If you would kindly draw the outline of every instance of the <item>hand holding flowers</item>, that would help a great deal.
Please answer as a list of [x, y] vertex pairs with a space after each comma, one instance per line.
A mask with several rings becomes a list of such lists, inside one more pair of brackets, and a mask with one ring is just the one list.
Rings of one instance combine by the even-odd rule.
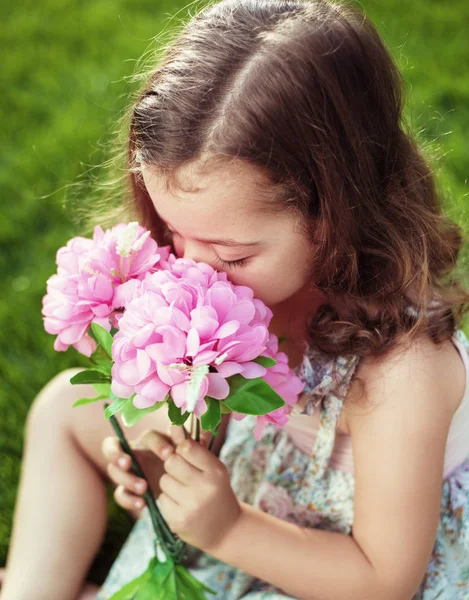
[[241, 512], [239, 503], [231, 487], [229, 475], [225, 465], [206, 448], [191, 439], [180, 440], [181, 433], [175, 430], [180, 428], [173, 427], [173, 439], [179, 440], [176, 449], [164, 462], [165, 473], [160, 480], [160, 488], [162, 492], [159, 498], [160, 508], [171, 529], [183, 540], [191, 545], [208, 552], [229, 534]]
[[[149, 487], [157, 497], [160, 493], [159, 481], [164, 472], [164, 461], [174, 449], [175, 445], [170, 436], [166, 436], [154, 430], [147, 430], [137, 438], [129, 443], [146, 478], [141, 478], [135, 475], [130, 469], [132, 465], [130, 458], [122, 449], [117, 436], [110, 436], [105, 438], [102, 445], [102, 452], [108, 462], [107, 471], [110, 478], [116, 485], [114, 496], [117, 503], [126, 510], [139, 511], [145, 506], [142, 497]], [[164, 450], [170, 451], [165, 455]]]

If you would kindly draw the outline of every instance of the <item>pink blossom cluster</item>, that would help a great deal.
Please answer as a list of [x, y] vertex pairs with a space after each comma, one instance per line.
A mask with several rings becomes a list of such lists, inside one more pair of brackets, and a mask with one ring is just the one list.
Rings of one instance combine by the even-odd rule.
[[96, 343], [88, 333], [91, 322], [96, 322], [109, 331], [113, 322], [117, 322], [118, 313], [113, 312], [123, 306], [121, 288], [126, 282], [142, 279], [147, 273], [159, 268], [166, 268], [170, 253], [170, 246], [160, 248], [145, 229], [135, 222], [128, 224], [120, 224], [104, 232], [99, 225], [95, 227], [92, 239], [77, 236], [68, 241], [66, 246], [59, 249], [56, 254], [57, 272], [47, 280], [47, 292], [42, 301], [43, 306], [42, 311], [46, 331], [57, 336], [54, 343], [54, 350], [65, 351], [71, 345], [79, 352], [89, 357], [96, 349]]
[[205, 395], [220, 400], [227, 398], [229, 392], [228, 377], [238, 373], [247, 378], [265, 377], [267, 369], [253, 361], [266, 351], [269, 338], [268, 326], [273, 314], [260, 300], [254, 298], [251, 288], [230, 284], [225, 273], [218, 272], [205, 263], [197, 263], [189, 259], [176, 259], [171, 266], [171, 270], [154, 272], [141, 281], [119, 322], [119, 330], [114, 337], [113, 349], [112, 390], [116, 396], [126, 398], [135, 393], [133, 403], [138, 408], [147, 408], [166, 399], [168, 392], [182, 412], [190, 410], [200, 417], [207, 409]]
[[[96, 351], [96, 343], [88, 332], [93, 321], [110, 331], [112, 324], [116, 329], [112, 345], [112, 376], [111, 389], [117, 398], [133, 398], [134, 407], [144, 409], [165, 401], [169, 394], [182, 413], [189, 411], [199, 417], [207, 411], [206, 397], [223, 400], [230, 394], [229, 377], [239, 374], [247, 379], [263, 378], [285, 402], [285, 406], [263, 416], [258, 416], [254, 434], [259, 440], [266, 424], [284, 425], [304, 385], [289, 367], [287, 355], [278, 351], [278, 338], [267, 330], [273, 314], [263, 302], [255, 298], [251, 288], [230, 283], [226, 273], [216, 271], [207, 264], [175, 257], [168, 246], [160, 248], [145, 228], [135, 223], [120, 224], [104, 232], [98, 225], [94, 230], [93, 239], [75, 237], [57, 252], [57, 273], [49, 278], [42, 310], [46, 332], [57, 335], [53, 348], [62, 352], [71, 345], [79, 352], [89, 357]], [[274, 358], [277, 364], [266, 369], [256, 361], [261, 355]], [[233, 418], [242, 419], [245, 414], [233, 413]]]

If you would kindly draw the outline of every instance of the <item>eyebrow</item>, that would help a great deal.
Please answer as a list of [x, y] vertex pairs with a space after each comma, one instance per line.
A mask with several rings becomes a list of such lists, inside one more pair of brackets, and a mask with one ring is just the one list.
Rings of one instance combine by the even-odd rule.
[[231, 247], [236, 246], [243, 246], [252, 247], [260, 245], [260, 242], [240, 242], [230, 239], [219, 240], [215, 239], [204, 239], [206, 240], [196, 238], [198, 241], [211, 244]]
[[[253, 247], [261, 245], [261, 242], [239, 242], [235, 240], [229, 238], [225, 239], [204, 239], [196, 238], [196, 241], [217, 245], [220, 245], [229, 247], [242, 246], [249, 247]], [[161, 220], [167, 225], [174, 229], [172, 225], [162, 219], [161, 215], [159, 215]]]

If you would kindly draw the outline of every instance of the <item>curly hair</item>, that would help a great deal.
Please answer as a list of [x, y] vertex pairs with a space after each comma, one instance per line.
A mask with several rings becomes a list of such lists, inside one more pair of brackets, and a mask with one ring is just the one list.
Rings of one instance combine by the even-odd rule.
[[174, 184], [179, 167], [203, 159], [246, 161], [264, 174], [271, 187], [266, 210], [296, 210], [317, 250], [312, 282], [328, 299], [308, 322], [309, 344], [329, 354], [380, 355], [390, 350], [402, 333], [411, 336], [426, 331], [437, 344], [451, 336], [468, 307], [469, 295], [453, 273], [463, 241], [460, 228], [444, 216], [433, 172], [403, 117], [404, 79], [369, 18], [348, 3], [329, 0], [223, 0], [202, 9], [187, 22], [145, 78], [145, 82], [125, 116], [125, 181], [128, 191], [108, 220], [98, 207], [93, 216], [102, 224], [131, 216], [150, 229], [155, 240], [163, 242], [163, 225], [142, 182], [141, 165], [149, 165]]

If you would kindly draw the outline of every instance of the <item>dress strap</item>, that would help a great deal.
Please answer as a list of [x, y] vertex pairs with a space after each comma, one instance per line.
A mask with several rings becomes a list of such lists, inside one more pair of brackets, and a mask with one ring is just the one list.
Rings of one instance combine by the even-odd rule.
[[360, 357], [352, 355], [350, 356], [340, 356], [330, 360], [328, 373], [321, 379], [321, 383], [309, 392], [312, 400], [316, 396], [316, 406], [320, 401], [320, 421], [311, 458], [310, 473], [319, 479], [325, 474], [334, 448], [337, 423], [353, 376], [359, 363]]
[[453, 336], [464, 348], [469, 355], [469, 341], [465, 333], [460, 329], [456, 329], [456, 330]]

